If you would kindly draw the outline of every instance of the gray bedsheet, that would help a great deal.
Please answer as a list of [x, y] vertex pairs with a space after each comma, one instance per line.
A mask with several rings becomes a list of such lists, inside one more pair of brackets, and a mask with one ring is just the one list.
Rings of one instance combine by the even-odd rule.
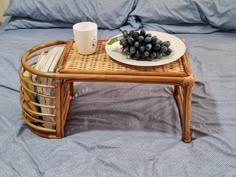
[[[50, 40], [72, 38], [72, 30], [68, 29], [26, 29], [8, 31], [0, 33], [0, 136], [0, 177], [35, 177], [39, 176], [52, 177], [161, 177], [173, 176], [180, 177], [186, 176], [197, 177], [230, 177], [236, 176], [236, 93], [235, 89], [236, 85], [236, 33], [188, 34], [181, 34], [177, 35], [186, 38], [186, 44], [196, 81], [193, 91], [191, 128], [193, 140], [189, 145], [182, 142], [178, 111], [172, 96], [173, 86], [163, 85], [128, 83], [109, 83], [79, 82], [75, 84], [75, 97], [72, 103], [65, 130], [67, 136], [62, 139], [48, 139], [42, 138], [32, 133], [21, 118], [21, 108], [18, 100], [19, 94], [18, 90], [19, 84], [17, 69], [20, 63], [20, 58], [24, 51], [33, 45]], [[120, 32], [116, 31], [99, 31], [99, 37], [110, 37]]]

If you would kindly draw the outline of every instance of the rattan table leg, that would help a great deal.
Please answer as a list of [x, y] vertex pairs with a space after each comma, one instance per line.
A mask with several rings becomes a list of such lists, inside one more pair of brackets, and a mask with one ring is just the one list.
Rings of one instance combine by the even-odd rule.
[[174, 90], [175, 91], [174, 95], [177, 105], [179, 111], [179, 115], [181, 123], [181, 129], [183, 129], [183, 90], [181, 86], [179, 85], [175, 85]]
[[62, 126], [62, 80], [57, 78], [56, 81], [56, 137], [60, 138], [64, 137], [64, 132]]
[[73, 83], [75, 82], [71, 81], [70, 84], [70, 89], [71, 97], [73, 98], [74, 93], [73, 86], [74, 84]]
[[[61, 96], [62, 94], [61, 101], [62, 99], [61, 106], [62, 104], [61, 108], [61, 112], [62, 116], [61, 117], [62, 123], [61, 127], [62, 125], [62, 132], [64, 133], [64, 129], [67, 117], [68, 111], [69, 113], [70, 103], [73, 95], [74, 94], [70, 92], [73, 92], [73, 81], [71, 80], [63, 80], [62, 85]], [[62, 135], [64, 136], [64, 134]]]
[[182, 129], [182, 140], [187, 143], [190, 142], [191, 142], [191, 133], [190, 129], [191, 115], [191, 111], [192, 93], [192, 89], [194, 81], [194, 78], [191, 76], [187, 78], [183, 85], [183, 115], [182, 120], [183, 118], [182, 124], [183, 122]]

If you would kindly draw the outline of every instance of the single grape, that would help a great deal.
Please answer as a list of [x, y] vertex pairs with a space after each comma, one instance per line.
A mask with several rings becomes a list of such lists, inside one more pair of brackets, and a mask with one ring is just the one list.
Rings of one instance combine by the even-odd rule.
[[153, 59], [157, 58], [157, 52], [152, 52], [150, 56], [151, 56], [152, 60]]
[[133, 45], [134, 41], [133, 37], [130, 36], [127, 38], [128, 42], [129, 45]]
[[137, 40], [134, 44], [135, 47], [138, 48], [140, 44]]
[[166, 41], [161, 44], [163, 46], [169, 47], [170, 45], [170, 41]]
[[131, 46], [130, 49], [130, 53], [131, 55], [136, 53], [136, 48], [133, 46]]
[[153, 48], [153, 50], [157, 51], [160, 50], [161, 47], [159, 43], [156, 43]]
[[163, 53], [167, 52], [168, 48], [165, 46], [161, 46], [161, 52]]
[[144, 54], [145, 57], [149, 57], [150, 53], [151, 52], [145, 51]]
[[151, 37], [147, 36], [146, 38], [145, 36], [144, 42], [146, 43], [150, 43], [151, 41]]
[[130, 35], [132, 38], [134, 31], [132, 29], [129, 33], [129, 37]]
[[134, 30], [132, 37], [136, 40], [138, 40], [139, 34], [139, 32], [135, 31]]
[[170, 55], [172, 51], [169, 47], [168, 50], [165, 52], [163, 53], [167, 56]]
[[140, 52], [144, 52], [145, 50], [145, 46], [143, 45], [142, 44], [139, 48]]
[[154, 36], [151, 38], [151, 42], [154, 46], [156, 44], [157, 38], [158, 37]]
[[125, 30], [121, 33], [123, 33], [123, 37], [126, 38], [128, 37], [128, 32], [129, 31]]
[[126, 38], [124, 38], [120, 40], [120, 45], [124, 47], [127, 47], [128, 46], [128, 42]]
[[144, 29], [141, 29], [140, 31], [140, 35], [145, 36], [146, 32]]
[[144, 38], [141, 34], [138, 38], [138, 40], [141, 44], [144, 40]]
[[153, 44], [150, 43], [146, 44], [145, 48], [148, 52], [149, 51], [152, 49], [152, 45]]

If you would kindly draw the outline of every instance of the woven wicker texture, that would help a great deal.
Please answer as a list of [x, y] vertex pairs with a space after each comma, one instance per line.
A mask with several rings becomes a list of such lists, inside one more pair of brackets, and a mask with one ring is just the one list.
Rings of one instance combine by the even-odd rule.
[[136, 74], [153, 75], [158, 75], [161, 73], [165, 73], [165, 75], [172, 74], [184, 76], [186, 75], [184, 66], [183, 62], [183, 58], [181, 58], [171, 63], [165, 65], [148, 67], [133, 66], [121, 63], [114, 60], [107, 55], [105, 49], [105, 45], [107, 41], [107, 40], [103, 39], [105, 40], [98, 40], [97, 50], [95, 54], [89, 55], [87, 56], [81, 55], [77, 52], [76, 45], [74, 42], [67, 58], [62, 65], [62, 69], [59, 71], [62, 73], [97, 73], [102, 74], [100, 73], [113, 74]]

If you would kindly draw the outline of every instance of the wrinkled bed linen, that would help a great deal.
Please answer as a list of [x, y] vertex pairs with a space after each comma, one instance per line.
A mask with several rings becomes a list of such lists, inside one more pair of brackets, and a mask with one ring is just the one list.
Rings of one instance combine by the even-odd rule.
[[[50, 40], [72, 38], [72, 29], [37, 29], [31, 30], [25, 29], [4, 32], [0, 32], [0, 72], [1, 76], [0, 85], [0, 177], [7, 177], [13, 176], [32, 177], [42, 176], [49, 177], [71, 177], [75, 176], [86, 177], [142, 177], [159, 177], [174, 176], [178, 177], [189, 176], [194, 177], [204, 176], [208, 177], [223, 176], [235, 176], [236, 158], [236, 113], [235, 109], [236, 105], [236, 73], [235, 69], [236, 63], [236, 42], [236, 33], [188, 34], [177, 34], [186, 39], [187, 49], [196, 81], [193, 91], [191, 125], [193, 140], [189, 145], [182, 142], [178, 111], [173, 98], [173, 87], [166, 85], [127, 83], [79, 82], [75, 83], [75, 94], [72, 102], [65, 129], [66, 137], [62, 139], [44, 139], [31, 132], [21, 117], [21, 109], [19, 101], [19, 83], [17, 69], [20, 63], [20, 58], [24, 51], [36, 44]], [[99, 37], [110, 37], [119, 33], [119, 30], [107, 31], [99, 31]]]

